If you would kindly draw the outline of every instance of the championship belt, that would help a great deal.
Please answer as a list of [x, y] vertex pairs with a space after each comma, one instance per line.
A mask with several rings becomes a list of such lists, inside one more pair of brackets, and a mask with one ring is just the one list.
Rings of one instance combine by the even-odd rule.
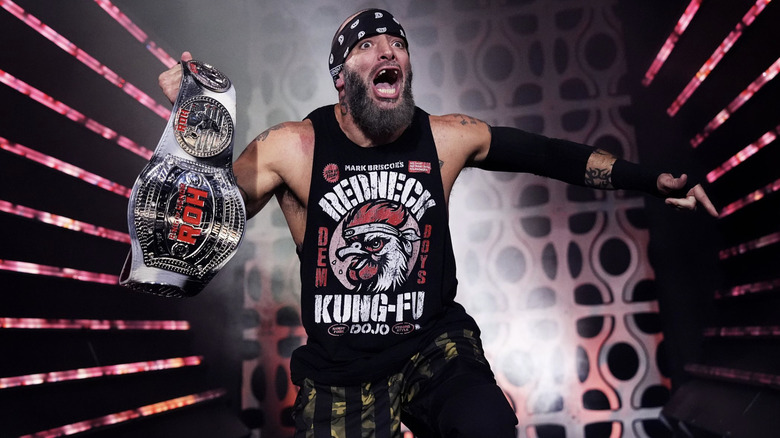
[[198, 294], [234, 254], [245, 232], [246, 211], [232, 168], [235, 109], [235, 90], [228, 78], [212, 66], [195, 60], [181, 62], [183, 73], [179, 93], [167, 125], [151, 159], [139, 175], [133, 187], [128, 208], [128, 224], [131, 240], [131, 249], [120, 275], [120, 284], [136, 290], [171, 297], [188, 297]]

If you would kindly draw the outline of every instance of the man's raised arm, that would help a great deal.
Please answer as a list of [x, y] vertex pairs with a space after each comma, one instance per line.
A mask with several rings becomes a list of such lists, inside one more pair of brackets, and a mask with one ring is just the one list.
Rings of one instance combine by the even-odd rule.
[[[270, 168], [270, 164], [274, 161], [274, 154], [279, 148], [273, 147], [271, 141], [261, 146], [261, 142], [267, 138], [269, 133], [279, 127], [273, 127], [266, 131], [251, 142], [233, 164], [233, 169], [239, 190], [245, 202], [248, 218], [253, 217], [267, 204], [275, 189], [283, 182], [277, 173]], [[177, 64], [158, 75], [158, 83], [163, 93], [173, 104], [177, 100], [182, 77], [181, 65]], [[190, 61], [194, 58], [189, 51], [184, 51], [181, 56], [181, 61]]]

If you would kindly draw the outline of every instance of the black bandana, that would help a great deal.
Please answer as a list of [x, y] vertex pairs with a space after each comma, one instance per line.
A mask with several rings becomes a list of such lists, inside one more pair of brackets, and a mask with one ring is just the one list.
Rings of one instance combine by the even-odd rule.
[[383, 34], [387, 34], [397, 36], [401, 38], [406, 42], [406, 35], [401, 25], [389, 12], [379, 9], [370, 9], [360, 13], [335, 36], [333, 40], [329, 62], [330, 73], [335, 84], [336, 78], [342, 69], [345, 61], [349, 52], [361, 39], [372, 36]]

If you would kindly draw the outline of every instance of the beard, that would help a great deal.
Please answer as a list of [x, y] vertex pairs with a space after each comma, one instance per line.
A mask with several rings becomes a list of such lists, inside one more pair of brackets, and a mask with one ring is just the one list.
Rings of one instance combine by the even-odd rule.
[[369, 87], [360, 77], [357, 72], [344, 68], [345, 99], [354, 120], [359, 129], [369, 138], [377, 140], [385, 139], [393, 135], [400, 130], [406, 128], [411, 124], [415, 109], [415, 105], [411, 89], [412, 75], [411, 69], [405, 72], [402, 96], [399, 105], [393, 108], [385, 109], [379, 107], [371, 98]]

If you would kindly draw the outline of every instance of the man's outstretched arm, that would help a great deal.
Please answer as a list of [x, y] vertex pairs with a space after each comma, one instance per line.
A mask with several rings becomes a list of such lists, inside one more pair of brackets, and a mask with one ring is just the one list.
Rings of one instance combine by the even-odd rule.
[[588, 146], [572, 142], [529, 133], [515, 128], [492, 127], [490, 145], [483, 159], [472, 162], [473, 166], [489, 170], [532, 173], [553, 178], [570, 183], [602, 189], [614, 189], [637, 190], [663, 198], [667, 204], [676, 208], [693, 210], [700, 204], [710, 215], [718, 217], [718, 212], [699, 183], [686, 189], [687, 178], [685, 174], [678, 177], [618, 158], [608, 152]]

